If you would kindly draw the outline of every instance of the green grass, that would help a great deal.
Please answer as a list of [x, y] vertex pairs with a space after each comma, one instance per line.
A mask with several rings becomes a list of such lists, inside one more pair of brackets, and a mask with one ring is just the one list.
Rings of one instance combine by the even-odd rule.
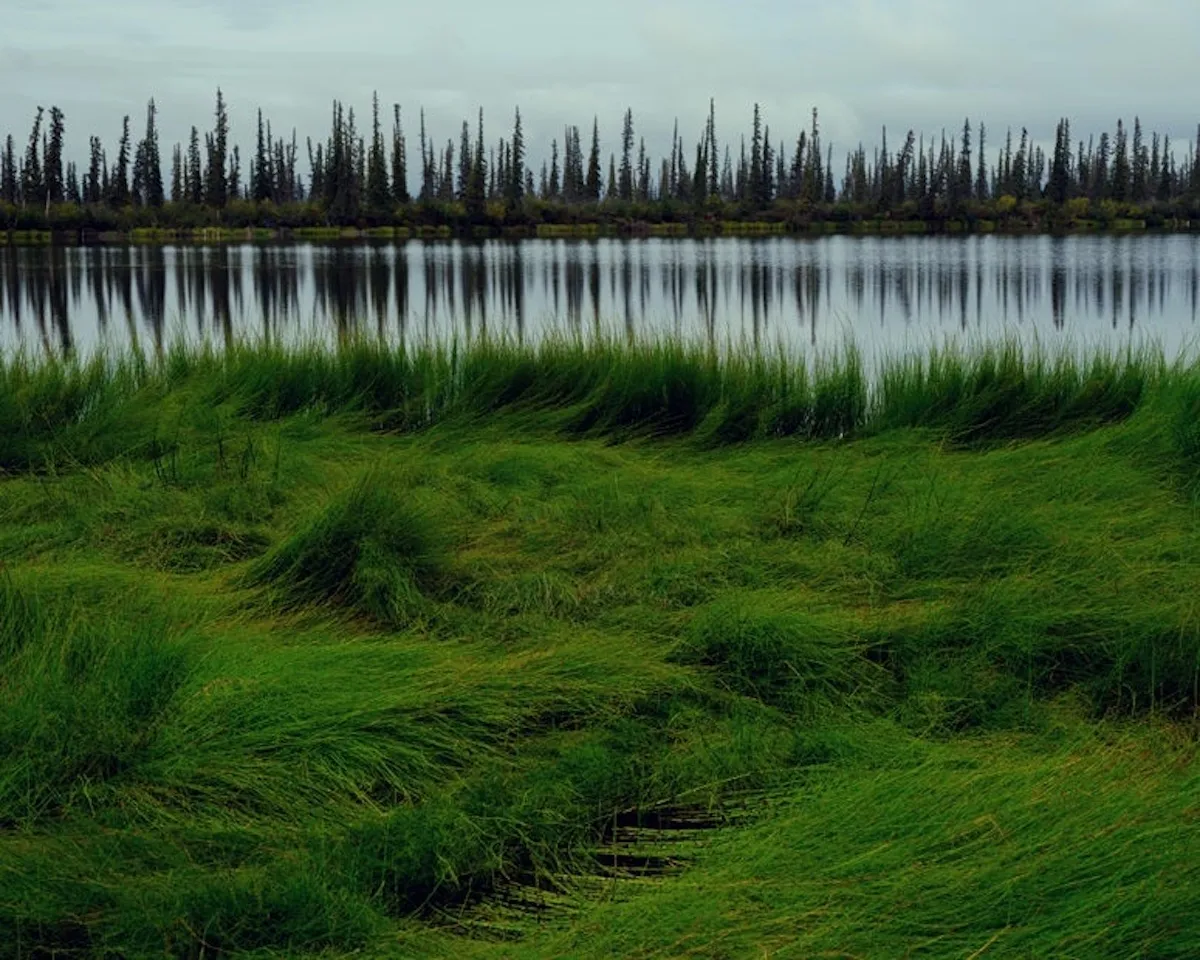
[[[534, 349], [487, 342], [394, 353], [365, 342], [330, 350], [265, 346], [57, 360], [10, 356], [0, 364], [0, 955], [36, 957], [1191, 957], [1200, 938], [1200, 833], [1195, 718], [1200, 699], [1200, 511], [1200, 375], [1151, 353], [1057, 358], [1004, 345], [979, 352], [940, 351], [868, 369], [853, 350], [807, 359], [681, 344], [549, 341]], [[670, 868], [641, 878], [612, 872], [643, 859]], [[707, 829], [654, 829], [676, 820]]]

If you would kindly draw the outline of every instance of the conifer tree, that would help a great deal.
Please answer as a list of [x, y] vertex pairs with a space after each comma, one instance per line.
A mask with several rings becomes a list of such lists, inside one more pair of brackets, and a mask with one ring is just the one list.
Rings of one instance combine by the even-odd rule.
[[605, 195], [607, 200], [612, 200], [618, 197], [618, 183], [617, 178], [615, 154], [610, 153], [610, 162], [607, 181], [607, 187]]
[[760, 173], [758, 179], [759, 192], [756, 201], [760, 209], [770, 206], [774, 197], [774, 154], [770, 138], [770, 127], [765, 125], [760, 160]]
[[252, 198], [255, 202], [265, 202], [271, 198], [271, 185], [268, 179], [268, 146], [265, 134], [262, 109], [257, 110], [257, 133], [254, 159], [251, 168], [250, 187]]
[[1200, 200], [1200, 126], [1198, 124], [1195, 147], [1192, 153], [1192, 161], [1189, 173], [1189, 191], [1194, 200]]
[[601, 199], [600, 146], [598, 128], [598, 119], [594, 117], [593, 134], [586, 178], [586, 198], [595, 204]]
[[470, 130], [468, 122], [463, 120], [460, 139], [458, 166], [458, 174], [456, 192], [456, 199], [465, 203], [468, 195], [473, 167], [473, 163]]
[[371, 143], [367, 165], [367, 205], [369, 210], [376, 215], [386, 214], [391, 205], [391, 191], [388, 179], [386, 152], [380, 118], [379, 98], [377, 92], [372, 95], [372, 130]]
[[551, 158], [549, 172], [547, 180], [547, 194], [550, 199], [558, 199], [560, 194], [559, 165], [559, 157], [557, 140], [553, 140], [551, 147]]
[[1135, 116], [1134, 131], [1132, 145], [1131, 168], [1131, 199], [1137, 203], [1144, 203], [1148, 198], [1148, 155], [1144, 142], [1142, 127], [1140, 121], [1140, 117]]
[[65, 198], [66, 202], [78, 206], [82, 206], [82, 197], [77, 165], [72, 161], [67, 164], [65, 182]]
[[161, 164], [161, 158], [157, 128], [157, 110], [155, 102], [152, 98], [148, 103], [145, 134], [138, 147], [135, 173], [137, 202], [156, 208], [161, 207], [164, 202], [164, 188]]
[[218, 87], [214, 115], [214, 128], [210, 136], [206, 138], [208, 155], [203, 199], [210, 207], [223, 208], [226, 204], [228, 193], [227, 177], [229, 120], [222, 92]]
[[399, 104], [394, 104], [394, 119], [391, 163], [392, 167], [391, 181], [394, 201], [396, 205], [405, 206], [409, 204], [411, 200], [408, 184], [406, 145], [401, 122], [401, 110]]
[[186, 197], [189, 202], [198, 206], [204, 201], [204, 182], [198, 129], [193, 125], [190, 134], [187, 156]]
[[749, 167], [745, 174], [745, 190], [739, 191], [742, 199], [748, 199], [757, 205], [761, 205], [763, 190], [762, 182], [763, 150], [763, 135], [759, 103], [754, 103], [753, 114]]
[[703, 137], [697, 144], [694, 176], [692, 184], [691, 198], [697, 207], [702, 207], [706, 204], [708, 196], [709, 172], [709, 166], [707, 152], [707, 137]]
[[309, 195], [310, 201], [322, 201], [325, 195], [326, 164], [323, 145], [317, 144], [315, 148], [311, 139], [307, 137], [307, 150], [310, 167], [310, 178]]
[[1161, 168], [1156, 190], [1156, 199], [1160, 202], [1166, 202], [1171, 199], [1174, 189], [1174, 172], [1172, 168], [1172, 155], [1169, 135], [1164, 135], [1163, 140]]
[[123, 130], [118, 149], [118, 154], [115, 168], [111, 171], [108, 196], [110, 204], [118, 207], [128, 205], [130, 201], [129, 171], [130, 163], [130, 134], [129, 115], [123, 118]]
[[720, 196], [720, 184], [718, 168], [718, 148], [715, 124], [715, 99], [710, 98], [710, 109], [706, 132], [706, 151], [709, 161], [707, 189], [708, 195], [714, 197]]
[[951, 202], [952, 207], [956, 200], [970, 200], [973, 192], [973, 169], [971, 157], [972, 143], [971, 136], [972, 130], [969, 118], [964, 121], [957, 171], [954, 180], [954, 193]]
[[515, 112], [514, 129], [508, 158], [509, 174], [509, 184], [506, 198], [511, 205], [519, 205], [522, 200], [528, 186], [525, 174], [525, 148], [520, 111], [518, 107]]
[[487, 173], [484, 152], [484, 132], [483, 111], [480, 107], [478, 115], [478, 123], [475, 147], [471, 162], [470, 173], [465, 198], [465, 203], [469, 217], [477, 220], [486, 214], [487, 190]]
[[85, 204], [96, 204], [101, 202], [103, 195], [101, 181], [101, 171], [103, 160], [103, 151], [100, 139], [92, 135], [89, 140], [89, 166], [83, 182], [83, 200]]
[[3, 150], [0, 154], [0, 200], [15, 206], [18, 201], [19, 187], [16, 164], [14, 142], [12, 135], [7, 134]]
[[51, 106], [50, 111], [50, 127], [44, 153], [44, 181], [45, 201], [47, 208], [53, 203], [62, 203], [65, 198], [65, 186], [63, 165], [64, 113], [56, 106]]
[[1048, 199], [1057, 204], [1063, 204], [1068, 197], [1069, 185], [1069, 169], [1071, 146], [1068, 120], [1064, 118], [1059, 121], [1056, 131], [1055, 148], [1051, 164], [1051, 173], [1047, 191]]
[[427, 139], [424, 108], [420, 112], [419, 135], [419, 143], [422, 159], [422, 184], [419, 198], [422, 203], [432, 201], [436, 189], [434, 181], [434, 165], [432, 153], [432, 148]]
[[1092, 170], [1092, 199], [1102, 200], [1108, 198], [1111, 194], [1111, 179], [1110, 166], [1111, 152], [1109, 136], [1107, 132], [1102, 132], [1099, 139]]
[[42, 203], [45, 185], [39, 151], [44, 110], [38, 105], [34, 123], [27, 146], [24, 163], [21, 173], [20, 190], [21, 205], [37, 205]]
[[1147, 199], [1156, 199], [1156, 194], [1161, 172], [1160, 167], [1160, 143], [1159, 136], [1156, 131], [1152, 136], [1152, 140], [1146, 188]]
[[240, 199], [242, 186], [241, 179], [241, 163], [239, 146], [235, 144], [231, 150], [230, 165], [227, 180], [229, 195], [231, 199]]
[[987, 133], [985, 125], [981, 122], [979, 127], [978, 160], [974, 191], [975, 197], [980, 200], [987, 200], [989, 194], [987, 173], [986, 154]]
[[632, 200], [634, 184], [633, 180], [632, 153], [634, 138], [634, 132], [632, 110], [627, 108], [623, 121], [622, 134], [622, 157], [618, 183], [618, 194], [620, 199], [627, 202]]
[[649, 162], [646, 152], [644, 138], [639, 141], [639, 151], [637, 165], [636, 197], [641, 202], [647, 202], [650, 194], [650, 181]]
[[1130, 186], [1130, 164], [1128, 150], [1127, 134], [1124, 127], [1123, 120], [1118, 120], [1115, 148], [1112, 169], [1112, 182], [1111, 195], [1113, 199], [1119, 202], [1124, 202], [1128, 199]]

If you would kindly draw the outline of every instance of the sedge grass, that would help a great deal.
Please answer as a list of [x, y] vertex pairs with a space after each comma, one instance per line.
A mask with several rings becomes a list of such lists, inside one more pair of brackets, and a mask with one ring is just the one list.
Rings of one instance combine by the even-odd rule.
[[[358, 342], [339, 349], [255, 347], [60, 360], [6, 359], [0, 375], [0, 620], [0, 941], [17, 956], [461, 957], [850, 955], [1180, 957], [1200, 939], [1193, 723], [1200, 701], [1194, 368], [1146, 354], [1067, 360], [1001, 347], [979, 354], [939, 351], [868, 370], [852, 351], [819, 362], [667, 344], [557, 343], [526, 348], [500, 343], [396, 351]], [[597, 848], [640, 811], [709, 810], [715, 823], [734, 805], [756, 814], [690, 844], [683, 872], [633, 883], [596, 880]], [[514, 884], [552, 890], [564, 913], [510, 917], [503, 942], [475, 938]]]

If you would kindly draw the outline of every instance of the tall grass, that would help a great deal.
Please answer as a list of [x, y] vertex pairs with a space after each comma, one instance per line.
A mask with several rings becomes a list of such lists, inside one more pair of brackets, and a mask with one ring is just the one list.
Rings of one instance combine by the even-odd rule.
[[320, 345], [237, 344], [229, 348], [175, 346], [160, 355], [54, 359], [0, 358], [0, 470], [40, 468], [59, 459], [98, 463], [121, 454], [142, 455], [155, 450], [164, 410], [229, 405], [247, 417], [270, 420], [301, 412], [361, 414], [379, 429], [418, 430], [436, 424], [518, 412], [530, 423], [575, 434], [630, 435], [689, 435], [717, 446], [761, 437], [848, 438], [900, 427], [929, 427], [962, 444], [1026, 438], [1128, 418], [1148, 397], [1169, 393], [1177, 401], [1172, 440], [1182, 454], [1195, 458], [1194, 416], [1200, 369], [1193, 363], [1169, 364], [1153, 350], [1100, 353], [1085, 358], [1007, 343], [971, 349], [948, 347], [886, 359], [871, 371], [853, 344], [812, 358], [739, 346], [724, 349], [672, 339], [632, 341], [550, 338], [531, 346], [507, 341], [454, 342], [392, 348], [375, 341], [353, 340], [336, 347]]
[[101, 623], [84, 621], [79, 611], [47, 610], [36, 597], [0, 575], [0, 730], [0, 826], [26, 826], [64, 809], [85, 793], [120, 775], [145, 754], [157, 730], [158, 721], [189, 673], [187, 650], [159, 622]]

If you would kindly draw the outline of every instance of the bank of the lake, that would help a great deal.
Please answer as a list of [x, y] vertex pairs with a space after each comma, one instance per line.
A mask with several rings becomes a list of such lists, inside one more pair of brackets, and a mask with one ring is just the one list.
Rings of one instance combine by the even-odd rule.
[[95, 226], [0, 230], [0, 244], [15, 246], [209, 243], [365, 241], [423, 239], [482, 239], [511, 238], [585, 239], [603, 237], [721, 237], [858, 235], [863, 236], [917, 236], [993, 234], [1062, 236], [1084, 234], [1189, 233], [1200, 229], [1197, 222], [1187, 217], [1131, 215], [1049, 219], [975, 216], [931, 220], [907, 218], [852, 217], [824, 220], [729, 220], [710, 218], [682, 221], [653, 221], [619, 218], [604, 221], [530, 222], [483, 224], [429, 224], [361, 226], [315, 225], [280, 226], [275, 218], [240, 226], [142, 226], [125, 229]]
[[13, 354], [0, 361], [0, 939], [23, 957], [527, 957], [841, 955], [1189, 957], [1200, 938], [1200, 771], [1193, 724], [1200, 698], [1200, 626], [1192, 599], [1200, 568], [1200, 368], [1144, 352], [1056, 358], [1003, 344], [987, 352], [915, 354], [869, 370], [852, 350], [804, 365], [783, 354], [719, 353], [671, 340], [639, 344], [563, 341], [392, 351], [362, 340], [335, 350], [255, 345], [62, 359]]

